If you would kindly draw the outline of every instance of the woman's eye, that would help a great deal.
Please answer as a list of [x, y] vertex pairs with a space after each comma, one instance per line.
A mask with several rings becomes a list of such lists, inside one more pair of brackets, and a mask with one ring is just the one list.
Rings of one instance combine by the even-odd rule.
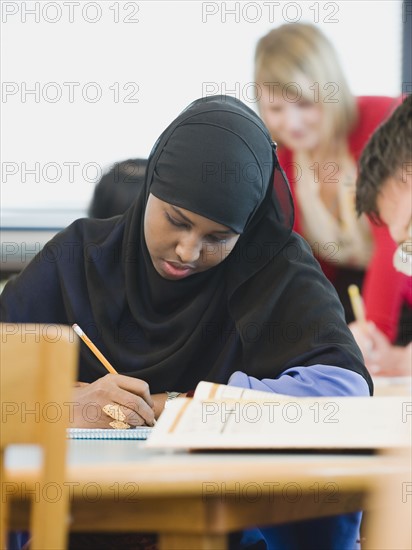
[[307, 100], [302, 100], [297, 103], [298, 107], [303, 108], [308, 108], [312, 107], [313, 103]]
[[166, 212], [166, 217], [169, 222], [176, 227], [187, 227], [187, 224], [180, 222], [177, 220], [173, 218], [167, 213]]
[[222, 244], [226, 243], [227, 239], [225, 238], [220, 238], [216, 236], [213, 235], [209, 235], [208, 238], [208, 240], [214, 242]]

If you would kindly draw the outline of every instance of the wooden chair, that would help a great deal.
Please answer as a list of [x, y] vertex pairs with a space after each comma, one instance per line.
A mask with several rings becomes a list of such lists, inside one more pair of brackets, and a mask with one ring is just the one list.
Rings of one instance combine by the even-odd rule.
[[[6, 479], [4, 468], [4, 451], [7, 446], [13, 444], [38, 444], [43, 450], [43, 461], [36, 481], [37, 485], [36, 498], [31, 498], [30, 530], [31, 536], [30, 550], [65, 549], [67, 544], [69, 496], [65, 481], [66, 445], [66, 427], [68, 423], [72, 388], [76, 377], [78, 356], [77, 341], [69, 327], [61, 325], [27, 324], [1, 323], [0, 327], [1, 369], [1, 396], [2, 410], [0, 438], [1, 457], [0, 470], [2, 480]], [[2, 487], [1, 531], [1, 548], [6, 548], [9, 519], [9, 503], [3, 491], [4, 481]], [[34, 481], [32, 476], [31, 481], [19, 480], [21, 490]], [[43, 487], [54, 493], [52, 498]]]
[[369, 510], [366, 525], [366, 541], [362, 546], [362, 550], [410, 550], [412, 546], [412, 527], [411, 523], [412, 511], [412, 459], [411, 448], [400, 451], [390, 451], [386, 453], [392, 460], [392, 464], [387, 476], [382, 477], [369, 498]]

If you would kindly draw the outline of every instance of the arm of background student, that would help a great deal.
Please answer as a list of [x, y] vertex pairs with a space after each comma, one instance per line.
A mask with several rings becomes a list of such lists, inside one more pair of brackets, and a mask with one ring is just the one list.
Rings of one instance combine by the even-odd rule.
[[412, 342], [406, 346], [393, 346], [386, 340], [383, 346], [376, 346], [376, 350], [377, 350], [375, 363], [370, 366], [371, 373], [375, 376], [412, 376]]
[[374, 323], [369, 322], [365, 325], [355, 322], [349, 325], [350, 328], [364, 357], [367, 368], [374, 376], [412, 376], [412, 342], [405, 347], [392, 345], [390, 341], [385, 334], [376, 327]]
[[393, 256], [397, 246], [391, 237], [386, 226], [377, 226], [372, 224], [371, 228], [374, 241], [374, 252], [366, 273], [365, 280], [363, 284], [362, 293], [367, 314], [367, 319], [371, 321], [393, 342], [397, 335], [399, 320], [403, 298], [405, 276], [401, 273], [397, 272], [393, 266]]
[[368, 385], [362, 376], [352, 371], [338, 367], [318, 364], [304, 367], [299, 366], [287, 369], [278, 378], [272, 379], [266, 378], [261, 380], [247, 375], [243, 372], [237, 371], [232, 374], [228, 382], [228, 385], [263, 391], [289, 395], [298, 397], [309, 396], [370, 396]]

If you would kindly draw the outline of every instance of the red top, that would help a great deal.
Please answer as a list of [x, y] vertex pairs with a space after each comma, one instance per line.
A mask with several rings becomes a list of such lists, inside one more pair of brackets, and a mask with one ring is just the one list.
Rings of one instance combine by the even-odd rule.
[[[405, 300], [412, 306], [412, 282], [409, 277], [396, 271], [393, 266], [393, 256], [397, 245], [391, 238], [386, 226], [377, 226], [371, 223], [371, 227], [374, 244], [374, 251], [365, 278], [362, 291], [368, 319], [373, 321], [392, 341], [396, 338], [401, 306]], [[401, 98], [377, 97], [359, 97], [357, 101], [358, 117], [357, 123], [348, 140], [349, 150], [353, 158], [358, 162], [360, 154], [371, 135], [380, 123], [384, 121], [401, 102]], [[294, 190], [293, 152], [285, 148], [279, 148], [279, 160], [282, 167], [285, 171], [290, 183], [295, 206], [295, 219], [294, 230], [301, 234], [300, 213]], [[319, 261], [326, 276], [333, 282], [338, 269], [335, 264]]]

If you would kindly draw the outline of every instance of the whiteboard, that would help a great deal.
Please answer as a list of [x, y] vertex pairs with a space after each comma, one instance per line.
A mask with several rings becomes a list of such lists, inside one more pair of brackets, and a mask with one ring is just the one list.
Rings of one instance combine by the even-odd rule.
[[195, 99], [211, 93], [226, 93], [236, 96], [255, 108], [250, 92], [253, 79], [253, 56], [257, 40], [272, 28], [286, 22], [302, 21], [318, 24], [335, 44], [353, 93], [357, 95], [398, 95], [401, 91], [401, 40], [402, 4], [401, 0], [318, 2], [314, 1], [292, 2], [110, 1], [1, 2], [2, 38], [2, 141], [1, 226], [47, 225], [47, 211], [54, 217], [64, 211], [64, 222], [85, 213], [95, 184], [102, 172], [115, 162], [131, 157], [147, 157], [157, 137], [185, 106]]

